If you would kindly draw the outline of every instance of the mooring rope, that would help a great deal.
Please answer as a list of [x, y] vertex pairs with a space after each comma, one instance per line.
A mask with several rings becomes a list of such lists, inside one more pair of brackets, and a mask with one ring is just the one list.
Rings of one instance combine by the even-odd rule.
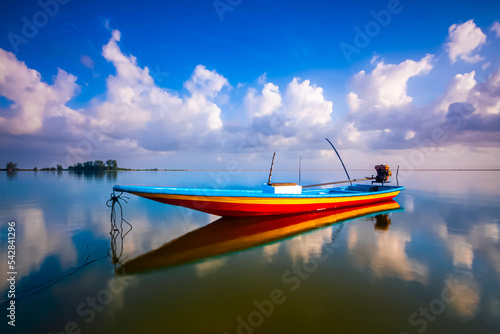
[[[112, 264], [118, 264], [123, 253], [123, 241], [125, 237], [132, 229], [132, 225], [128, 221], [123, 218], [123, 208], [120, 200], [124, 201], [126, 204], [129, 197], [123, 195], [123, 192], [117, 195], [113, 192], [110, 199], [106, 202], [106, 206], [111, 207], [111, 216], [110, 214], [111, 228], [110, 232], [111, 240], [111, 252]], [[118, 205], [120, 210], [120, 222], [118, 227], [117, 223], [117, 214], [116, 205]], [[125, 223], [130, 227], [124, 234], [124, 228], [123, 223]], [[118, 245], [118, 236], [120, 238], [120, 242]]]

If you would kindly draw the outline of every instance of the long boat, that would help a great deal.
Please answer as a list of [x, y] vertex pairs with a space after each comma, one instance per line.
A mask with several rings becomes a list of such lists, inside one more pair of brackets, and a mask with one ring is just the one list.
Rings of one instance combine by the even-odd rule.
[[119, 192], [125, 192], [166, 204], [180, 206], [220, 216], [231, 216], [236, 217], [285, 214], [319, 211], [359, 206], [388, 201], [396, 197], [405, 187], [397, 186], [357, 184], [326, 189], [300, 189], [288, 192], [283, 188], [300, 186], [287, 186], [272, 184], [263, 184], [275, 190], [266, 191], [267, 187], [262, 190], [208, 189], [149, 186], [115, 185], [112, 190]]
[[[276, 152], [274, 153], [269, 174], [268, 182], [263, 184], [261, 190], [216, 189], [184, 188], [152, 186], [114, 185], [113, 191], [125, 192], [166, 204], [180, 206], [219, 216], [244, 217], [251, 216], [276, 215], [319, 211], [353, 207], [363, 205], [367, 205], [392, 200], [406, 187], [400, 186], [387, 186], [388, 180], [392, 174], [388, 165], [381, 164], [374, 167], [378, 175], [356, 180], [351, 180], [342, 160], [332, 143], [326, 138], [337, 154], [349, 180], [303, 186], [292, 183], [272, 183], [271, 179]], [[330, 186], [347, 182], [351, 185], [324, 189], [308, 189], [312, 187], [319, 187]], [[366, 181], [371, 180], [372, 184], [352, 184], [353, 181]]]
[[382, 229], [387, 229], [390, 220], [387, 216], [391, 212], [402, 210], [397, 202], [391, 200], [387, 202], [329, 211], [325, 211], [290, 215], [242, 217], [223, 217], [208, 225], [192, 231], [173, 240], [156, 249], [123, 263], [117, 268], [117, 272], [123, 274], [130, 274], [188, 263], [243, 250], [254, 247], [271, 243], [309, 231], [335, 224], [362, 217], [376, 217], [375, 229], [380, 229], [379, 220], [384, 225]]

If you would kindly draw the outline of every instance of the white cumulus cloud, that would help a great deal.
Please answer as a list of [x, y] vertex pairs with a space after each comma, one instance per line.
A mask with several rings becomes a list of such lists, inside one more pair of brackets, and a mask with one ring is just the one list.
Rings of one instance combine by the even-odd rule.
[[228, 80], [222, 76], [218, 74], [215, 70], [211, 71], [207, 70], [204, 65], [198, 65], [195, 69], [193, 74], [190, 80], [185, 83], [185, 86], [192, 95], [200, 94], [212, 97], [216, 96], [221, 90], [224, 86], [228, 86], [229, 84]]
[[368, 74], [363, 70], [357, 73], [352, 80], [352, 84], [353, 92], [348, 93], [347, 100], [351, 112], [355, 112], [359, 109], [371, 110], [375, 109], [380, 110], [385, 110], [388, 108], [404, 106], [412, 102], [413, 98], [407, 95], [407, 83], [410, 78], [420, 75], [427, 74], [432, 68], [432, 55], [427, 55], [419, 61], [407, 60], [399, 64], [386, 64], [382, 61], [378, 63], [374, 70]]
[[46, 119], [60, 117], [66, 119], [66, 127], [83, 122], [83, 118], [79, 113], [65, 106], [79, 88], [76, 82], [76, 77], [60, 69], [57, 74], [52, 85], [42, 82], [40, 73], [27, 67], [25, 63], [18, 60], [14, 54], [0, 49], [0, 95], [5, 97], [14, 103], [3, 110], [0, 117], [0, 131], [16, 135], [23, 134], [35, 134], [41, 132]]
[[251, 116], [259, 116], [268, 115], [279, 109], [282, 105], [282, 98], [278, 86], [272, 83], [266, 83], [264, 86], [260, 95], [255, 88], [250, 88], [247, 93], [244, 100], [246, 108]]
[[103, 57], [114, 64], [117, 74], [107, 77], [107, 91], [105, 100], [95, 106], [91, 125], [103, 129], [106, 136], [115, 139], [126, 139], [137, 142], [143, 148], [156, 151], [170, 151], [188, 147], [192, 145], [208, 145], [216, 140], [223, 127], [221, 116], [221, 110], [213, 100], [224, 87], [229, 85], [228, 80], [214, 70], [210, 71], [202, 65], [198, 65], [189, 79], [184, 84], [191, 96], [181, 97], [155, 85], [154, 81], [147, 67], [141, 68], [133, 55], [127, 56], [123, 54], [117, 43], [120, 39], [120, 33], [114, 30], [110, 40], [103, 48]]
[[364, 148], [384, 148], [401, 149], [428, 144], [439, 133], [443, 133], [438, 144], [445, 145], [457, 144], [491, 146], [499, 141], [498, 133], [500, 129], [500, 67], [488, 77], [480, 81], [475, 78], [476, 71], [455, 75], [451, 77], [443, 93], [433, 100], [422, 106], [414, 106], [412, 97], [407, 94], [407, 82], [414, 76], [427, 73], [432, 67], [430, 63], [432, 56], [428, 55], [419, 61], [407, 60], [399, 64], [389, 64], [379, 63], [371, 73], [361, 71], [352, 78], [352, 91], [347, 94], [346, 99], [350, 111], [345, 118], [339, 133], [339, 140], [345, 143]]
[[311, 84], [309, 80], [305, 80], [300, 83], [298, 78], [294, 78], [287, 87], [286, 95], [287, 99], [285, 102], [285, 110], [287, 115], [292, 115], [294, 120], [297, 124], [307, 127], [318, 125], [325, 125], [331, 120], [330, 115], [332, 112], [333, 103], [324, 99], [322, 88]]
[[480, 49], [482, 45], [486, 43], [486, 36], [479, 27], [478, 28], [472, 19], [462, 24], [453, 24], [449, 29], [448, 43], [446, 45], [446, 49], [449, 55], [450, 60], [454, 63], [456, 62], [457, 58], [461, 59], [469, 63], [476, 63], [484, 59], [477, 54], [472, 54]]
[[456, 74], [451, 80], [448, 84], [442, 96], [435, 100], [431, 108], [434, 112], [440, 113], [445, 112], [448, 108], [450, 104], [458, 102], [465, 102], [470, 91], [476, 84], [475, 75], [475, 71], [471, 71], [473, 72], [462, 74]]
[[284, 95], [280, 92], [278, 86], [270, 82], [265, 84], [260, 93], [254, 88], [249, 88], [244, 101], [248, 113], [251, 117], [252, 127], [249, 131], [262, 133], [269, 137], [274, 144], [292, 146], [305, 143], [322, 138], [330, 128], [331, 116], [333, 109], [333, 103], [324, 99], [323, 89], [313, 84], [308, 80], [302, 80], [295, 78], [287, 85]]

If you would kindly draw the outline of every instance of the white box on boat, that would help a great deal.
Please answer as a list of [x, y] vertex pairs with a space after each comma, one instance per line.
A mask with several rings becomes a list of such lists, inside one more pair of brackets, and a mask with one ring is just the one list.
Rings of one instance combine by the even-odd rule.
[[274, 185], [270, 185], [264, 182], [263, 187], [263, 193], [276, 194], [301, 194], [302, 192], [302, 187], [299, 185], [280, 185], [278, 184]]

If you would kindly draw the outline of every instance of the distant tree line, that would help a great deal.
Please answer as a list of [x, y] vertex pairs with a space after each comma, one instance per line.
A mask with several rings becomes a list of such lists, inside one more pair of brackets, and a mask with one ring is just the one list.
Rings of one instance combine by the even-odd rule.
[[56, 167], [43, 167], [45, 168], [41, 168], [40, 171], [55, 171], [57, 170]]
[[[108, 159], [105, 164], [102, 160], [89, 161], [82, 163], [79, 162], [73, 165], [68, 167], [68, 171], [97, 171], [114, 170], [118, 170], [117, 160]], [[64, 169], [60, 163], [55, 167], [46, 167], [39, 169], [35, 166], [32, 170], [35, 171], [63, 171]], [[18, 168], [16, 163], [8, 162], [5, 170], [9, 173], [21, 170], [30, 170], [32, 169], [22, 169]]]
[[64, 169], [62, 165], [58, 164], [57, 163], [57, 167], [46, 167], [39, 169], [36, 167], [33, 168], [33, 171], [39, 171], [37, 170], [44, 171], [63, 171]]
[[74, 164], [73, 166], [69, 166], [68, 169], [70, 171], [96, 171], [113, 170], [117, 170], [118, 168], [117, 162], [118, 161], [109, 159], [104, 164], [104, 162], [100, 160], [92, 161], [88, 161], [83, 163], [79, 162]]

